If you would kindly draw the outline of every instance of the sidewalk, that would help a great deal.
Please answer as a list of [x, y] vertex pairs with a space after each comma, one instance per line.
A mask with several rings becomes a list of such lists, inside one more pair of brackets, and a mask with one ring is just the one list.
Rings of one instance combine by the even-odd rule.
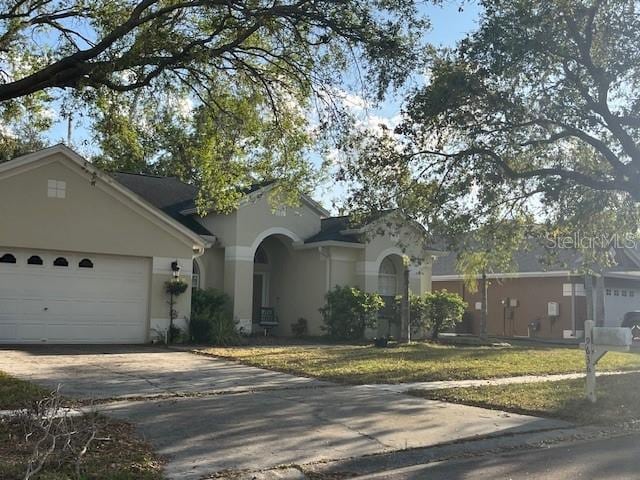
[[[585, 373], [574, 373], [570, 374], [543, 375], [535, 376], [531, 375], [490, 379], [438, 381], [414, 382], [395, 384], [371, 384], [361, 385], [355, 388], [374, 389], [388, 391], [396, 393], [407, 393], [413, 390], [432, 390], [497, 385], [520, 384], [567, 380], [585, 378]], [[597, 376], [621, 375], [635, 373], [639, 373], [640, 370], [599, 372]]]

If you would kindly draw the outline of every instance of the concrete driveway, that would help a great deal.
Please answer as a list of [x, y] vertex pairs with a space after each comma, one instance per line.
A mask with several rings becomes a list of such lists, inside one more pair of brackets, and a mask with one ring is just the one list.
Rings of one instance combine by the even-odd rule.
[[52, 388], [60, 383], [63, 394], [83, 398], [110, 399], [97, 407], [106, 414], [133, 422], [141, 434], [153, 444], [158, 452], [168, 458], [167, 475], [172, 478], [196, 479], [226, 469], [260, 470], [284, 464], [301, 464], [428, 446], [486, 435], [519, 433], [567, 426], [563, 422], [420, 399], [394, 392], [364, 387], [341, 386], [269, 371], [184, 352], [147, 347], [48, 347], [0, 350], [0, 370]]

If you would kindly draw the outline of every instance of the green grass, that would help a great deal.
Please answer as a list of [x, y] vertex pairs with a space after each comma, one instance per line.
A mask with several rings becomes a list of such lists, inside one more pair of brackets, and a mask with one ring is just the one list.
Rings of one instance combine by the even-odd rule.
[[29, 382], [17, 379], [1, 371], [0, 372], [0, 410], [11, 409], [17, 409], [27, 407], [34, 401], [40, 400], [50, 392]]
[[[370, 346], [285, 346], [209, 348], [198, 350], [199, 352], [235, 360], [246, 364], [283, 372], [352, 384], [383, 383], [494, 378], [524, 375], [536, 375], [584, 372], [584, 353], [576, 348], [516, 347], [509, 348], [444, 346], [425, 343], [416, 344], [383, 349]], [[610, 353], [599, 362], [599, 370], [604, 371], [640, 369], [640, 354]]]
[[589, 403], [584, 396], [584, 379], [542, 382], [538, 383], [474, 387], [410, 392], [414, 395], [426, 398], [538, 416], [558, 418], [580, 424], [616, 424], [640, 420], [640, 407], [638, 403], [640, 396], [640, 374], [630, 373], [597, 378], [598, 400], [596, 404]]

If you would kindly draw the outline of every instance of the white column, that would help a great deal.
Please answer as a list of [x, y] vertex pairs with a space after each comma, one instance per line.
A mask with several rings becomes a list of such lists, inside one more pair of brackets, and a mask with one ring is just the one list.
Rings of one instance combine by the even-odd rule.
[[241, 333], [250, 334], [252, 330], [253, 268], [253, 253], [251, 247], [234, 246], [225, 248], [224, 291], [231, 297], [233, 305], [233, 318], [236, 323], [236, 327]]

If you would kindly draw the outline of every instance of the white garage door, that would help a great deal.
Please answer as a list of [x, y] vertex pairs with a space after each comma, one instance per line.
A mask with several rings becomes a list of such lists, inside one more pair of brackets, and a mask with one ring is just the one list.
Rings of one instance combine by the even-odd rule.
[[149, 292], [150, 260], [145, 258], [46, 251], [33, 251], [0, 247], [0, 343], [145, 343]]

